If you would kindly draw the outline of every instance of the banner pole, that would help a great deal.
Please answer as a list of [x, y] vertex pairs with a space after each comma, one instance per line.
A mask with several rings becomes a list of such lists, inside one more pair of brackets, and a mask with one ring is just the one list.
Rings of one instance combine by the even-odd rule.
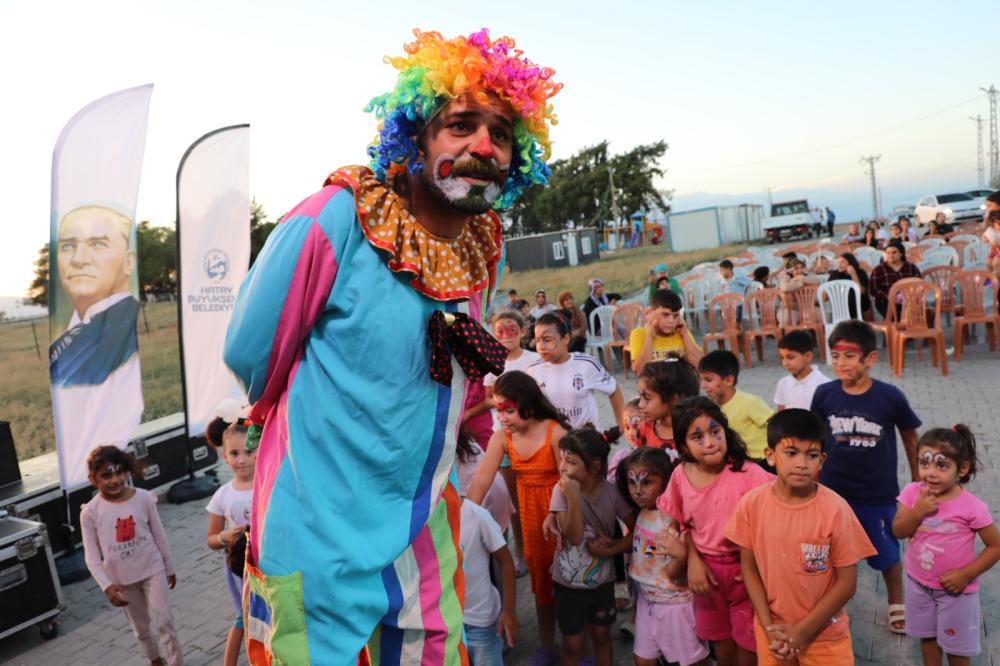
[[175, 230], [177, 273], [177, 317], [178, 349], [180, 357], [180, 370], [186, 451], [188, 462], [188, 478], [174, 484], [167, 493], [168, 500], [173, 503], [181, 503], [210, 496], [218, 487], [218, 480], [205, 476], [195, 477], [195, 462], [191, 436], [188, 431], [189, 418], [184, 347], [183, 324], [183, 291], [182, 284], [183, 276], [181, 250], [181, 178], [186, 161], [189, 156], [196, 147], [209, 138], [224, 131], [241, 128], [249, 128], [249, 124], [239, 124], [219, 128], [205, 134], [192, 143], [185, 152], [179, 163], [176, 175], [175, 198]]

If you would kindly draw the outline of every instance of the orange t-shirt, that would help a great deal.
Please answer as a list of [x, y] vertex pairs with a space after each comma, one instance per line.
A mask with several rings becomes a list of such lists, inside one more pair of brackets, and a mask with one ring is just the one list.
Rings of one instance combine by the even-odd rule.
[[[847, 502], [826, 487], [818, 484], [816, 496], [801, 504], [788, 504], [775, 496], [772, 482], [756, 488], [742, 497], [724, 529], [724, 535], [737, 545], [752, 550], [765, 589], [772, 618], [776, 623], [798, 623], [809, 613], [834, 584], [834, 568], [852, 566], [865, 557], [875, 555], [876, 551]], [[849, 634], [847, 615], [842, 608], [817, 635], [815, 640], [837, 640]]]

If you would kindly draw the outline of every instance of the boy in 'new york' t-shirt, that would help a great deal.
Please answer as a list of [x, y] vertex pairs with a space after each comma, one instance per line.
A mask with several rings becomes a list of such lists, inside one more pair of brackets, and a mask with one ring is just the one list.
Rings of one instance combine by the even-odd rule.
[[838, 379], [817, 387], [810, 409], [825, 421], [828, 432], [824, 449], [827, 459], [821, 471], [820, 482], [847, 500], [877, 551], [877, 555], [868, 559], [869, 565], [881, 572], [886, 582], [889, 610], [889, 628], [895, 633], [905, 633], [905, 613], [903, 605], [903, 585], [899, 542], [892, 534], [891, 527], [896, 511], [896, 498], [899, 493], [897, 474], [897, 428], [903, 441], [913, 480], [917, 478], [916, 453], [917, 431], [921, 423], [900, 389], [870, 377], [870, 371], [877, 358], [875, 331], [865, 321], [851, 320], [839, 323], [830, 336], [831, 362]]

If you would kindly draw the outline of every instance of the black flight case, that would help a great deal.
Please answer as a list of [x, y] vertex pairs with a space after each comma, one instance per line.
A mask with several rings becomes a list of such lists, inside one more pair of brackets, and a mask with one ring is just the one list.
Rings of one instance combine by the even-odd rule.
[[62, 590], [57, 574], [52, 551], [45, 524], [9, 516], [4, 513], [0, 517], [0, 639], [32, 625], [38, 625], [43, 637], [52, 638], [56, 635], [58, 626], [54, 618], [65, 608]]

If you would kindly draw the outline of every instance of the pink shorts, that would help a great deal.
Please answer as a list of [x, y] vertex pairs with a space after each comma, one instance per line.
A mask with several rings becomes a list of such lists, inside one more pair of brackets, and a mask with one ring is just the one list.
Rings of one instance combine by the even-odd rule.
[[633, 651], [634, 655], [640, 658], [654, 660], [661, 656], [668, 662], [675, 662], [685, 666], [696, 663], [709, 656], [707, 645], [696, 637], [694, 611], [692, 602], [672, 604], [649, 603], [640, 592], [638, 598], [635, 615], [635, 627]]
[[725, 556], [700, 555], [703, 561], [719, 584], [712, 588], [712, 595], [705, 597], [695, 595], [694, 600], [694, 607], [697, 636], [703, 640], [718, 641], [733, 639], [737, 645], [751, 652], [756, 652], [756, 643], [753, 626], [753, 610], [744, 584], [735, 578], [741, 574], [739, 555]]

